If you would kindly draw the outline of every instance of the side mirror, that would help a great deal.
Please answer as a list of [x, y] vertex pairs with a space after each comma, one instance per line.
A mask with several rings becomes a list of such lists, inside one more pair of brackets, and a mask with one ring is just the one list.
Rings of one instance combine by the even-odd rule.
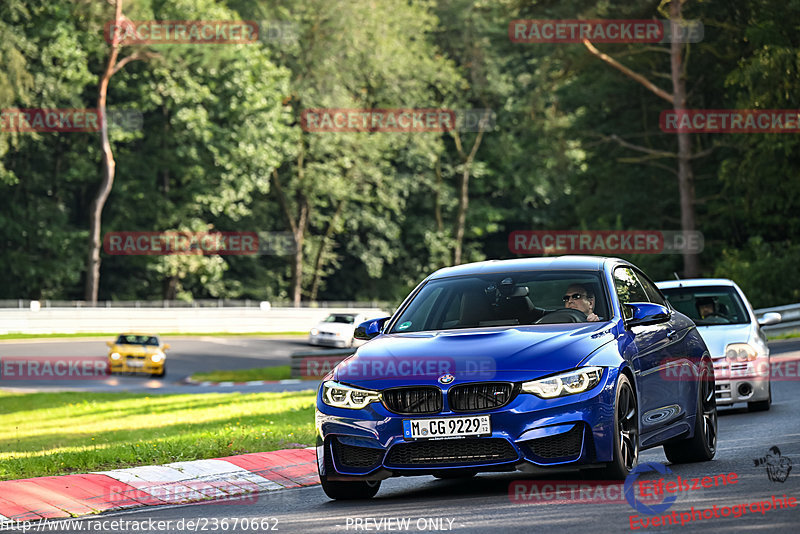
[[666, 307], [658, 304], [650, 303], [641, 303], [622, 304], [627, 310], [626, 316], [629, 317], [626, 322], [628, 327], [658, 324], [668, 321], [671, 316], [670, 310]]
[[782, 314], [775, 312], [766, 313], [758, 319], [758, 324], [761, 326], [765, 326], [780, 323], [782, 320]]
[[107, 341], [106, 344], [108, 347], [112, 347], [114, 344], [115, 343], [111, 341]]
[[384, 318], [369, 320], [358, 325], [354, 332], [354, 338], [361, 340], [370, 340], [377, 336], [382, 330], [385, 324], [391, 317], [384, 317]]
[[170, 345], [168, 344], [164, 344], [162, 350], [166, 350], [170, 349]]

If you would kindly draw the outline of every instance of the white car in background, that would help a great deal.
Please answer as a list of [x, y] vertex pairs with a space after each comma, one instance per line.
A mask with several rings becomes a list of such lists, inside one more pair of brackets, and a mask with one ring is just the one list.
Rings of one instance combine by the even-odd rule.
[[770, 410], [771, 398], [769, 347], [761, 326], [778, 323], [782, 320], [779, 313], [767, 313], [758, 321], [751, 305], [742, 291], [733, 281], [726, 279], [687, 279], [660, 282], [656, 284], [673, 308], [691, 318], [709, 349], [714, 365], [716, 389], [716, 404], [721, 405], [730, 405], [741, 402], [747, 402], [749, 411], [761, 411]]
[[354, 330], [360, 323], [369, 320], [366, 315], [358, 313], [332, 313], [324, 320], [310, 330], [308, 342], [311, 345], [329, 346], [342, 348], [351, 347], [362, 342], [353, 339]]

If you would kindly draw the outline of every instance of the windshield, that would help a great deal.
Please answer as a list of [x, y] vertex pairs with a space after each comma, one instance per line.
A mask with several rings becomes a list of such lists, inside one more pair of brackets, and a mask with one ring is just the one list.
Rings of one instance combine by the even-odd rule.
[[353, 324], [355, 317], [354, 315], [342, 314], [334, 314], [327, 317], [323, 322], [330, 323], [336, 323]]
[[142, 345], [153, 346], [158, 346], [159, 344], [158, 338], [154, 336], [138, 335], [120, 335], [117, 340], [116, 344]]
[[[499, 273], [463, 276], [432, 280], [425, 285], [409, 304], [391, 329], [390, 333], [481, 327], [582, 322], [604, 320], [609, 317], [606, 295], [599, 277], [595, 272], [570, 271], [560, 272], [521, 272]], [[564, 297], [580, 295], [571, 305], [575, 309], [566, 309]]]
[[745, 324], [751, 322], [744, 305], [735, 288], [728, 286], [704, 286], [702, 287], [690, 287], [662, 289], [663, 294], [675, 309], [691, 318], [699, 326], [704, 326], [730, 324]]

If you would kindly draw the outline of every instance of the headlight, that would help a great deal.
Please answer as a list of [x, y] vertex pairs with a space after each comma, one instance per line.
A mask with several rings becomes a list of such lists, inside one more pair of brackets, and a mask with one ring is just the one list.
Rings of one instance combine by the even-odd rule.
[[122, 356], [118, 353], [115, 352], [111, 354], [110, 357], [113, 360], [119, 360], [121, 357]]
[[319, 332], [319, 330], [315, 328], [314, 328], [310, 330], [310, 335], [317, 335]]
[[334, 381], [326, 381], [323, 385], [323, 389], [322, 398], [324, 403], [330, 406], [341, 408], [356, 409], [362, 409], [371, 403], [380, 401], [380, 393], [376, 391], [366, 390], [356, 388], [338, 383]]
[[151, 357], [151, 360], [153, 363], [157, 363], [163, 360], [165, 356], [163, 354], [159, 353], [155, 354], [154, 353]]
[[755, 360], [757, 358], [758, 354], [755, 348], [746, 343], [735, 343], [727, 345], [725, 354], [728, 361], [733, 362], [742, 362]]
[[522, 392], [530, 393], [542, 398], [552, 398], [580, 393], [587, 391], [597, 385], [602, 377], [603, 369], [599, 367], [588, 367], [543, 379], [522, 383]]

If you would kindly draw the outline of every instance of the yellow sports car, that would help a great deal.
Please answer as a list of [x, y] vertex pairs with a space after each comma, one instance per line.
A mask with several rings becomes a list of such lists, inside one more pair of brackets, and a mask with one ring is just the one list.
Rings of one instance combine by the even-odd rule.
[[166, 356], [165, 351], [171, 347], [167, 344], [162, 344], [157, 335], [134, 333], [123, 333], [113, 342], [107, 342], [109, 349], [109, 367], [112, 373], [124, 372], [147, 373], [154, 377], [164, 377], [166, 370], [165, 360]]

